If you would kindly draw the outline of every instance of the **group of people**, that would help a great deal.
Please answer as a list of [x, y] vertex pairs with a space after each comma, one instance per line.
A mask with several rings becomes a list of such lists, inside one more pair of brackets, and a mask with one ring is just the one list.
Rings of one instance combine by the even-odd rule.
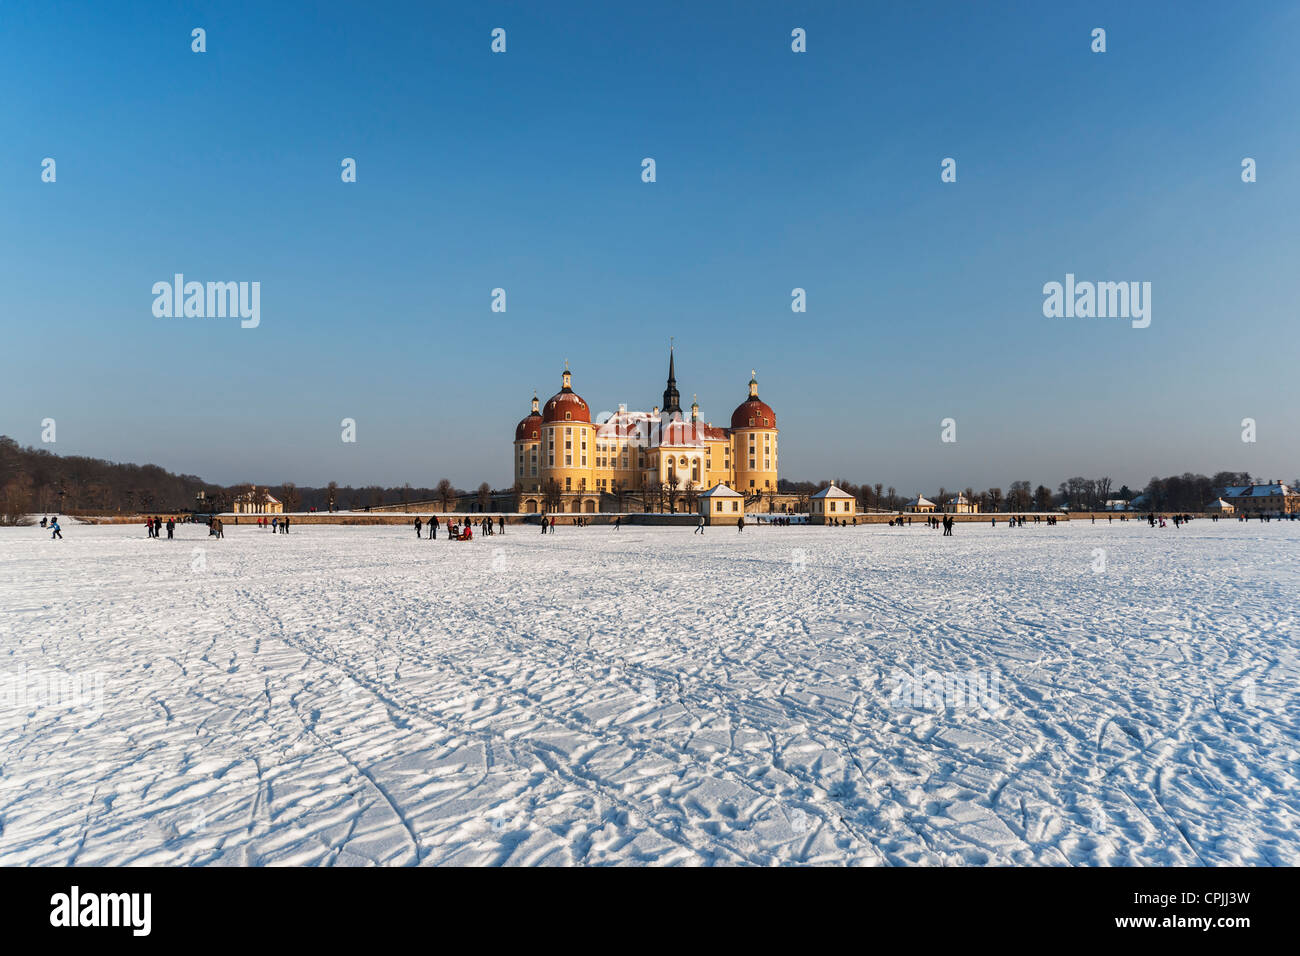
[[[488, 536], [505, 533], [505, 515], [499, 515], [495, 524], [491, 516], [486, 516], [477, 522], [470, 522], [467, 518], [463, 525], [458, 521], [448, 520], [448, 535], [450, 540], [471, 540], [473, 533], [473, 524], [477, 524], [481, 534]], [[428, 540], [435, 540], [441, 523], [437, 515], [431, 515], [425, 523], [418, 515], [413, 522], [418, 539], [422, 537], [424, 528], [428, 528]]]
[[273, 533], [289, 533], [290, 518], [287, 515], [285, 516], [258, 516], [257, 523], [258, 528], [264, 530], [269, 527]]
[[[156, 539], [161, 537], [161, 532], [164, 526], [163, 519], [158, 516], [148, 516], [146, 520], [147, 537]], [[165, 527], [168, 539], [172, 539], [176, 523], [174, 518], [168, 517], [165, 523]]]
[[[1180, 528], [1192, 520], [1192, 516], [1188, 514], [1183, 514], [1179, 515], [1173, 515], [1170, 519], [1176, 529]], [[1158, 516], [1151, 512], [1148, 516], [1148, 522], [1150, 527], [1156, 527], [1157, 525], [1161, 528], [1167, 527], [1165, 516]]]

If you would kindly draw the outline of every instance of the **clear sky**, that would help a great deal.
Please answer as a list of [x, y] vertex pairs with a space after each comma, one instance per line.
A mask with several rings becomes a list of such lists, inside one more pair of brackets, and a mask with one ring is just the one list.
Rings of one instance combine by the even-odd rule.
[[[669, 335], [676, 337], [678, 387], [720, 425], [743, 398], [752, 367], [781, 427], [782, 477], [880, 482], [905, 491], [1101, 475], [1136, 486], [1154, 474], [1231, 469], [1290, 479], [1300, 470], [1296, 332], [1300, 191], [1300, 5], [1200, 3], [247, 3], [9, 3], [0, 12], [0, 432], [39, 446], [42, 418], [57, 421], [56, 452], [158, 464], [215, 481], [509, 484], [513, 430], [532, 397], [555, 393], [566, 358], [592, 409], [651, 408], [663, 391]], [[243, 330], [237, 319], [155, 318], [151, 287], [180, 271], [190, 280], [261, 282], [260, 327]], [[1044, 282], [1079, 280], [1151, 282], [1151, 327], [1116, 319], [1044, 318]], [[792, 288], [807, 289], [807, 313], [791, 313]], [[357, 159], [357, 183], [340, 181], [342, 158]], [[207, 53], [191, 53], [192, 28], [206, 29]], [[357, 443], [340, 441], [342, 418], [356, 419]], [[506, 29], [507, 52], [490, 52], [492, 28]], [[1258, 182], [1242, 183], [1242, 158], [1257, 160]], [[957, 182], [939, 181], [944, 157], [957, 160]], [[793, 28], [807, 30], [807, 53], [791, 52]], [[656, 159], [657, 182], [641, 182], [642, 158]], [[1106, 28], [1106, 53], [1091, 52], [1093, 27]], [[507, 290], [507, 312], [489, 311], [495, 287]], [[1257, 443], [1240, 441], [1245, 417], [1257, 420]], [[57, 182], [41, 182], [43, 158], [56, 159]], [[939, 441], [946, 417], [957, 420], [957, 442]]]

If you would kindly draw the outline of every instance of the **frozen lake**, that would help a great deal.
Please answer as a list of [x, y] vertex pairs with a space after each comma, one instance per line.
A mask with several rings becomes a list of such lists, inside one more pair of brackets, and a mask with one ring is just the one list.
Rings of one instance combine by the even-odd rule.
[[959, 524], [952, 539], [921, 527], [691, 529], [567, 527], [545, 537], [527, 525], [469, 543], [417, 540], [409, 528], [299, 526], [287, 537], [240, 525], [220, 541], [182, 525], [175, 541], [145, 539], [143, 527], [65, 525], [62, 543], [38, 527], [0, 529], [0, 865], [43, 864], [1090, 864], [1300, 864], [1300, 714], [1297, 707], [1298, 523], [1196, 522], [1181, 530], [1128, 522], [1010, 528]]

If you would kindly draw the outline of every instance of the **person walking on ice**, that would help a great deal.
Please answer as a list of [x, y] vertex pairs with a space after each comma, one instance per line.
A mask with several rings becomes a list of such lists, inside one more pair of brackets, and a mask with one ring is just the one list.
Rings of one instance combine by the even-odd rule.
[[420, 517], [416, 516], [414, 523], [414, 527], [417, 535], [417, 539], [421, 539], [422, 522]]
[[745, 524], [745, 520], [742, 514], [742, 516], [738, 518], [738, 532], [743, 532]]
[[52, 530], [51, 540], [56, 538], [61, 540], [63, 539], [57, 517], [54, 517], [50, 522], [50, 527]]
[[701, 515], [698, 522], [697, 526], [693, 534], [697, 533], [703, 535], [705, 527], [705, 520], [703, 515]]

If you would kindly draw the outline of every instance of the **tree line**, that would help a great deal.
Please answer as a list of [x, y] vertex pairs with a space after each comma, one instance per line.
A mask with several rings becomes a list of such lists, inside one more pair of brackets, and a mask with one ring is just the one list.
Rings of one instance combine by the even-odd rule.
[[[11, 438], [0, 436], [0, 522], [14, 523], [29, 513], [126, 514], [196, 511], [226, 512], [242, 495], [277, 497], [287, 511], [362, 510], [373, 507], [435, 502], [445, 511], [477, 504], [479, 511], [488, 511], [493, 498], [519, 488], [494, 489], [485, 481], [472, 491], [461, 490], [444, 478], [431, 487], [327, 484], [320, 487], [301, 487], [287, 481], [273, 486], [242, 484], [221, 486], [192, 475], [177, 475], [158, 466], [118, 463], [82, 456], [58, 456], [44, 449], [20, 446]], [[1006, 489], [945, 488], [922, 493], [940, 506], [959, 492], [983, 511], [1103, 510], [1111, 500], [1131, 501], [1140, 494], [1125, 485], [1114, 491], [1112, 479], [1074, 477], [1060, 483], [1055, 492], [1026, 480], [1011, 481]], [[1200, 512], [1228, 486], [1252, 483], [1249, 473], [1222, 471], [1211, 476], [1189, 473], [1161, 478], [1153, 476], [1142, 490], [1144, 510]], [[881, 483], [857, 483], [841, 479], [833, 483], [857, 498], [860, 511], [897, 511], [913, 496]], [[796, 496], [800, 510], [806, 510], [811, 495], [831, 484], [829, 480], [816, 482], [782, 479], [765, 495], [774, 502], [776, 494]], [[662, 508], [679, 490], [672, 477], [668, 482], [651, 484], [639, 497]], [[558, 484], [543, 488], [543, 497], [553, 511], [562, 496]], [[632, 492], [617, 483], [611, 490], [621, 505]], [[702, 488], [682, 488], [690, 509]]]
[[[1228, 487], [1251, 484], [1253, 479], [1248, 472], [1220, 471], [1211, 476], [1189, 473], [1164, 478], [1154, 477], [1138, 492], [1125, 485], [1116, 490], [1110, 477], [1091, 478], [1073, 477], [1060, 483], [1055, 492], [1043, 485], [1024, 480], [1011, 481], [1005, 491], [999, 485], [978, 491], [970, 486], [960, 489], [941, 486], [936, 490], [920, 493], [940, 508], [959, 493], [982, 512], [1075, 511], [1105, 511], [1111, 501], [1130, 503], [1140, 498], [1139, 505], [1143, 510], [1201, 512]], [[799, 482], [779, 479], [776, 492], [797, 496], [801, 510], [806, 510], [811, 495], [833, 484], [857, 498], [859, 511], [899, 511], [915, 494], [899, 494], [896, 488], [878, 483], [856, 483], [847, 480]]]
[[223, 486], [192, 475], [177, 475], [157, 466], [113, 462], [84, 456], [59, 456], [43, 448], [23, 447], [7, 436], [0, 436], [0, 523], [15, 523], [29, 513], [109, 514], [172, 513], [191, 511], [230, 512], [236, 499], [247, 495], [256, 503], [274, 495], [288, 511], [362, 510], [368, 507], [435, 501], [444, 503], [444, 511], [459, 503], [478, 500], [483, 511], [496, 492], [485, 483], [472, 492], [462, 491], [445, 478], [432, 487], [396, 486], [352, 486], [331, 482], [321, 487], [303, 487], [289, 481], [270, 486], [245, 483]]

